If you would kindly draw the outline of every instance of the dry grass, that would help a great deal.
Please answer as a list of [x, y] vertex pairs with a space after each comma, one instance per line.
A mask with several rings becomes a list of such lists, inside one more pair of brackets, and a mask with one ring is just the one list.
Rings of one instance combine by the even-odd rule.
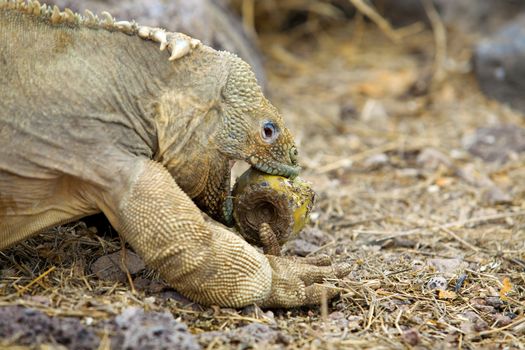
[[[94, 324], [121, 312], [123, 308], [133, 305], [152, 310], [169, 310], [186, 323], [195, 334], [213, 330], [224, 332], [252, 322], [266, 323], [289, 337], [288, 348], [497, 348], [524, 349], [525, 339], [525, 158], [523, 154], [503, 164], [487, 163], [471, 155], [462, 148], [461, 139], [479, 127], [500, 123], [510, 123], [525, 126], [523, 117], [481, 95], [469, 70], [470, 46], [457, 35], [448, 44], [447, 64], [441, 83], [432, 86], [434, 36], [430, 30], [403, 39], [395, 45], [373, 26], [357, 21], [329, 29], [312, 36], [298, 28], [292, 33], [266, 33], [259, 36], [267, 58], [271, 97], [283, 112], [300, 145], [304, 178], [312, 182], [320, 196], [311, 226], [321, 232], [324, 238], [317, 251], [354, 262], [355, 270], [342, 281], [327, 281], [341, 290], [341, 298], [330, 302], [325, 316], [317, 307], [270, 313], [224, 309], [195, 309], [152, 292], [131, 292], [129, 285], [103, 282], [89, 274], [89, 266], [97, 257], [120, 248], [119, 238], [96, 235], [81, 225], [56, 229], [1, 253], [0, 305], [20, 304], [35, 307], [53, 315], [68, 315], [93, 319]], [[510, 195], [511, 200], [497, 205], [486, 198], [487, 182], [471, 178], [472, 170]], [[434, 166], [417, 159], [428, 148], [441, 152], [448, 160]], [[429, 283], [434, 277], [443, 277], [447, 283], [446, 291], [431, 290]], [[212, 341], [207, 348], [227, 348], [233, 345]], [[280, 344], [266, 344], [259, 347], [280, 348]]]

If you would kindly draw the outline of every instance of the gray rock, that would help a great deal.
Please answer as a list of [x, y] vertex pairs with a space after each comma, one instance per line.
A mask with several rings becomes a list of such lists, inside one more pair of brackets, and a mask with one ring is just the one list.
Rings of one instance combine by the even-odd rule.
[[330, 237], [323, 231], [313, 227], [307, 227], [301, 231], [298, 238], [294, 240], [287, 242], [284, 246], [284, 251], [289, 254], [304, 257], [317, 251], [320, 247], [324, 245], [330, 241]]
[[496, 186], [491, 186], [486, 188], [482, 191], [481, 198], [482, 203], [488, 205], [509, 204], [513, 202], [513, 197], [507, 192]]
[[[514, 154], [525, 152], [525, 129], [517, 125], [507, 125], [500, 125], [477, 129], [473, 134], [464, 135], [462, 142], [464, 148], [472, 154], [488, 162], [497, 162], [502, 163], [508, 160]], [[523, 91], [523, 96], [525, 96], [525, 91]], [[525, 50], [523, 59], [525, 59]], [[525, 79], [525, 74], [522, 78]]]
[[478, 43], [475, 48], [474, 59], [474, 65], [475, 71], [481, 90], [488, 96], [509, 105], [525, 114], [525, 15], [522, 15], [507, 25], [492, 36]]
[[111, 345], [111, 349], [117, 349], [130, 350], [135, 349], [146, 350], [153, 349], [196, 350], [201, 348], [193, 334], [190, 333], [186, 325], [183, 323], [176, 321], [171, 313], [167, 312], [162, 313], [158, 312], [144, 312], [143, 309], [131, 307], [124, 310], [114, 321], [116, 335], [112, 338]]
[[283, 345], [288, 345], [292, 341], [290, 337], [279, 330], [277, 330], [270, 326], [258, 323], [252, 323], [247, 325], [230, 331], [222, 332], [217, 331], [201, 333], [197, 336], [201, 345], [206, 346], [213, 342], [216, 344], [229, 345], [237, 345], [237, 349], [262, 348], [266, 345], [272, 345], [276, 344]]
[[185, 324], [176, 321], [171, 313], [147, 312], [138, 308], [129, 308], [113, 319], [99, 322], [91, 326], [84, 325], [79, 318], [55, 316], [51, 317], [38, 310], [19, 306], [0, 307], [0, 349], [4, 341], [8, 344], [29, 346], [33, 349], [45, 344], [54, 349], [62, 348], [84, 350], [97, 349], [101, 341], [99, 335], [109, 331], [111, 335], [111, 349], [139, 350], [158, 349], [191, 350], [201, 349], [196, 339], [188, 330]]
[[320, 248], [319, 246], [308, 242], [302, 239], [296, 239], [286, 245], [286, 251], [290, 252], [291, 254], [303, 257], [315, 252]]
[[[116, 252], [102, 256], [93, 263], [90, 270], [100, 279], [113, 282], [126, 282], [127, 280], [126, 270], [122, 268], [121, 264], [122, 258], [122, 251], [116, 251]], [[145, 269], [145, 263], [138, 255], [131, 251], [126, 250], [125, 256], [126, 258], [125, 264], [127, 269], [131, 275], [133, 275]]]
[[448, 285], [447, 281], [444, 277], [440, 276], [433, 276], [435, 277], [431, 277], [427, 283], [427, 288], [430, 290], [446, 290]]
[[95, 349], [99, 346], [100, 340], [93, 329], [82, 324], [77, 318], [67, 317], [51, 317], [38, 310], [19, 306], [7, 306], [0, 308], [0, 339], [13, 344], [30, 346], [46, 344], [50, 344], [57, 348], [62, 346], [68, 349], [73, 349], [84, 350]]

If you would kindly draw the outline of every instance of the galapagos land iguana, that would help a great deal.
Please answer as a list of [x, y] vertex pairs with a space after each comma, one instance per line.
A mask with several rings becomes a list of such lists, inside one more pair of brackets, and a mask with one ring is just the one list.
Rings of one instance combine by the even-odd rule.
[[[67, 9], [63, 12], [34, 1], [29, 2], [0, 0], [0, 249], [10, 246], [44, 229], [72, 221], [102, 211], [118, 232], [150, 266], [159, 271], [164, 279], [182, 294], [199, 303], [234, 307], [255, 304], [265, 307], [289, 307], [320, 302], [324, 287], [316, 284], [329, 276], [343, 276], [349, 272], [349, 264], [318, 266], [310, 261], [262, 254], [238, 236], [222, 227], [205, 222], [199, 208], [218, 221], [231, 225], [230, 171], [233, 160], [243, 160], [263, 172], [289, 177], [298, 174], [297, 152], [291, 135], [278, 112], [263, 95], [248, 65], [230, 53], [216, 51], [183, 34], [171, 33], [125, 21], [116, 21], [106, 12], [101, 19], [89, 12], [83, 17]], [[336, 293], [328, 288], [328, 298]]]

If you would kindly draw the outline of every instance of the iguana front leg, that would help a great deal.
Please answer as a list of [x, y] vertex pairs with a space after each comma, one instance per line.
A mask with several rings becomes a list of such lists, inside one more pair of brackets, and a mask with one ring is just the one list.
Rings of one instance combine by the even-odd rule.
[[[156, 162], [144, 160], [136, 164], [135, 170], [129, 170], [128, 189], [125, 193], [110, 192], [101, 197], [100, 206], [115, 227], [132, 246], [144, 259], [148, 265], [158, 270], [164, 279], [182, 294], [197, 302], [208, 305], [213, 304], [231, 307], [240, 307], [254, 303], [264, 306], [289, 307], [320, 302], [322, 287], [312, 284], [331, 276], [341, 276], [349, 273], [349, 265], [343, 264], [331, 267], [310, 265], [288, 259], [263, 255], [239, 237], [227, 230], [218, 226], [206, 224], [197, 207], [177, 185], [166, 169]], [[329, 291], [329, 296], [335, 293]]]

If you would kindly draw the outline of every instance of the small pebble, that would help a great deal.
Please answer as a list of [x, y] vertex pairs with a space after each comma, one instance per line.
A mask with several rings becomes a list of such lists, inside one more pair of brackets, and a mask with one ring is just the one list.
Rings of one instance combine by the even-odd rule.
[[427, 283], [427, 288], [430, 290], [446, 290], [448, 283], [447, 281], [444, 277], [440, 276], [435, 276], [430, 279]]

